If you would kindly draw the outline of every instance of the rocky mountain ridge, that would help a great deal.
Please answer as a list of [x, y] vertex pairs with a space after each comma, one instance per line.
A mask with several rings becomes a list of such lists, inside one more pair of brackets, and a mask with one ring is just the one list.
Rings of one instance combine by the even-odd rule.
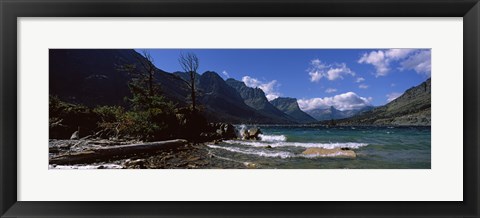
[[300, 123], [293, 117], [292, 117], [278, 109], [268, 101], [265, 94], [262, 89], [258, 88], [253, 88], [246, 86], [244, 82], [240, 81], [230, 78], [225, 81], [228, 85], [234, 88], [240, 95], [244, 101], [244, 103], [261, 113], [265, 116], [275, 119], [283, 121], [285, 123]]
[[[128, 49], [50, 49], [49, 54], [49, 94], [67, 102], [93, 107], [100, 105], [118, 105], [128, 107], [125, 97], [132, 97], [128, 85], [131, 78], [128, 72], [122, 71], [122, 66], [133, 65], [141, 71], [142, 62], [149, 61], [134, 50]], [[196, 76], [197, 101], [203, 107], [203, 111], [208, 120], [215, 122], [248, 123], [263, 123], [270, 124], [293, 123], [289, 120], [282, 119], [257, 110], [248, 106], [237, 91], [229, 85], [215, 72], [205, 72]], [[181, 72], [169, 73], [156, 68], [155, 81], [160, 84], [163, 95], [179, 107], [188, 106], [190, 102], [189, 89], [181, 78], [186, 79], [186, 74]]]
[[308, 114], [301, 110], [299, 106], [296, 98], [282, 97], [278, 97], [270, 102], [270, 103], [281, 111], [285, 113], [294, 118], [297, 122], [302, 123], [309, 123], [316, 122], [317, 120]]
[[308, 114], [313, 117], [318, 121], [342, 119], [354, 116], [361, 113], [371, 110], [375, 107], [371, 106], [368, 106], [358, 109], [340, 111], [333, 106], [328, 107], [330, 108], [319, 109], [315, 109], [307, 111], [305, 112]]
[[[341, 111], [333, 107], [303, 112], [298, 106], [297, 99], [281, 97], [269, 102], [261, 89], [247, 87], [244, 83], [233, 79], [223, 80], [217, 73], [208, 71], [202, 74], [197, 74], [196, 80], [197, 94], [197, 100], [208, 120], [215, 122], [279, 124], [309, 123], [318, 120], [335, 120], [340, 125], [430, 125], [431, 121], [431, 79], [427, 80], [423, 83], [406, 91], [402, 96], [383, 106], [375, 108], [368, 107], [357, 110]], [[121, 70], [122, 66], [127, 65], [141, 66], [147, 59], [133, 49], [49, 49], [49, 93], [64, 101], [88, 106], [109, 105], [118, 105], [128, 107], [125, 97], [131, 97], [128, 85], [131, 78], [127, 72]], [[183, 79], [188, 80], [187, 74], [181, 72], [169, 73], [156, 68], [155, 81], [159, 83], [165, 97], [173, 102], [179, 107], [184, 107], [190, 104], [190, 92]]]
[[431, 126], [431, 78], [430, 78], [420, 84], [407, 90], [399, 97], [385, 105], [346, 119], [336, 120], [336, 125], [368, 125], [391, 126]]

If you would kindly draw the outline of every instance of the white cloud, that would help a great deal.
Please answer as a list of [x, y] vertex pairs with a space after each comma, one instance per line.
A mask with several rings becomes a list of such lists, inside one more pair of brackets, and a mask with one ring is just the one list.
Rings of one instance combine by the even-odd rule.
[[330, 93], [337, 92], [337, 89], [331, 88], [329, 88], [325, 90], [326, 93]]
[[271, 101], [279, 97], [279, 95], [273, 94], [267, 94], [266, 97], [268, 101]]
[[311, 82], [317, 82], [321, 79], [323, 75], [320, 72], [316, 71], [311, 71], [313, 72], [309, 72]]
[[351, 69], [347, 67], [345, 63], [336, 64], [329, 64], [325, 63], [318, 59], [315, 59], [310, 61], [310, 67], [306, 70], [309, 74], [311, 83], [312, 82], [319, 82], [321, 78], [327, 78], [328, 80], [332, 80], [343, 79], [344, 74], [345, 75], [350, 75], [354, 76], [355, 74]]
[[230, 77], [227, 71], [224, 70], [222, 73], [226, 78], [230, 78]]
[[401, 62], [402, 69], [413, 70], [420, 74], [424, 74], [428, 76], [430, 76], [431, 72], [431, 51], [429, 50], [423, 50], [417, 53], [416, 53], [405, 60], [405, 61]]
[[254, 88], [258, 88], [262, 89], [266, 96], [269, 101], [270, 101], [279, 97], [281, 95], [280, 94], [277, 90], [277, 89], [279, 85], [277, 81], [273, 80], [269, 82], [263, 82], [255, 78], [250, 77], [245, 75], [242, 79], [246, 86]]
[[408, 55], [415, 51], [415, 49], [390, 49], [385, 52], [387, 57], [388, 58], [394, 60], [398, 60], [406, 58]]
[[390, 102], [401, 96], [403, 93], [394, 92], [386, 95], [387, 99], [387, 102]]
[[395, 83], [391, 83], [390, 85], [391, 87], [395, 87], [397, 85]]
[[362, 77], [358, 77], [356, 80], [356, 83], [359, 83], [364, 81], [366, 80]]
[[381, 51], [373, 51], [369, 53], [370, 54], [366, 53], [358, 60], [358, 63], [363, 63], [372, 64], [376, 69], [376, 76], [383, 76], [387, 75], [390, 69], [389, 68], [389, 60], [385, 57], [385, 53], [384, 52], [380, 50]]
[[365, 84], [360, 84], [359, 87], [361, 89], [367, 89], [369, 86]]
[[242, 80], [245, 84], [246, 86], [255, 88], [261, 85], [262, 83], [258, 80], [255, 78], [250, 77], [248, 76], [244, 76], [242, 79]]
[[300, 99], [297, 101], [301, 109], [305, 111], [316, 109], [323, 109], [332, 106], [339, 110], [346, 110], [359, 109], [364, 107], [370, 105], [372, 99], [371, 97], [367, 98], [358, 96], [355, 92], [348, 92], [342, 94], [336, 95], [332, 97], [317, 98], [305, 99]]
[[360, 63], [370, 64], [374, 66], [376, 70], [376, 76], [386, 76], [391, 71], [390, 67], [391, 63], [406, 60], [401, 63], [402, 69], [413, 69], [419, 73], [423, 73], [430, 72], [430, 50], [404, 49], [390, 49], [384, 50], [372, 51], [368, 53], [363, 54], [361, 58], [357, 61]]

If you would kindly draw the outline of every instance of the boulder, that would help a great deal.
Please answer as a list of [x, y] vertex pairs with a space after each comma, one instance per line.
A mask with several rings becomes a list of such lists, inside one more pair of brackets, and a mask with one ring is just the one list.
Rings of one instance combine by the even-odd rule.
[[249, 162], [245, 162], [243, 163], [245, 167], [249, 169], [253, 169], [257, 168], [257, 165], [254, 163]]
[[79, 138], [79, 131], [75, 131], [71, 136], [70, 139], [73, 140], [78, 140]]
[[125, 167], [128, 168], [138, 168], [142, 169], [145, 168], [146, 161], [144, 160], [146, 159], [137, 159], [135, 160], [127, 160], [124, 164]]
[[307, 148], [302, 154], [307, 156], [318, 157], [329, 157], [346, 158], [344, 157], [352, 158], [356, 158], [356, 153], [352, 150], [346, 150], [342, 148], [327, 149], [321, 148]]
[[209, 124], [208, 125], [208, 129], [206, 133], [211, 132], [215, 133], [216, 134], [216, 138], [213, 139], [229, 139], [236, 138], [237, 136], [235, 131], [235, 127], [231, 124], [227, 123], [211, 123]]
[[200, 132], [200, 137], [201, 141], [206, 141], [223, 140], [237, 138], [237, 136], [235, 128], [232, 124], [226, 123], [209, 123], [209, 125], [208, 123], [201, 134]]
[[247, 139], [247, 140], [251, 139], [258, 140], [259, 138], [259, 134], [261, 134], [262, 133], [260, 129], [256, 127], [255, 127], [248, 129], [248, 131], [245, 131], [243, 135], [243, 139]]
[[236, 138], [236, 136], [235, 127], [231, 124], [225, 123], [221, 126], [222, 132], [222, 137], [226, 139], [229, 139]]
[[201, 141], [211, 141], [216, 140], [222, 137], [221, 136], [221, 135], [216, 132], [202, 132], [200, 135]]
[[188, 109], [178, 109], [176, 114], [176, 118], [178, 123], [178, 129], [175, 134], [192, 141], [197, 141], [202, 139], [201, 133], [211, 133], [210, 128], [204, 117], [199, 113], [192, 111]]

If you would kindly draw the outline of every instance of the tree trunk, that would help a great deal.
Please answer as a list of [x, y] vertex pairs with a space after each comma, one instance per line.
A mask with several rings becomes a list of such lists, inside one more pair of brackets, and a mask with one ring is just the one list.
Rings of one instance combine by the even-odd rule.
[[183, 139], [172, 140], [137, 144], [115, 146], [98, 148], [96, 149], [63, 155], [51, 158], [49, 161], [50, 164], [66, 165], [67, 164], [77, 164], [98, 162], [114, 160], [115, 159], [122, 159], [141, 154], [153, 154], [157, 151], [168, 149], [175, 149], [184, 145], [188, 142]]
[[191, 92], [192, 106], [192, 110], [195, 111], [196, 111], [195, 96], [196, 98], [195, 93], [195, 73], [193, 72], [191, 72]]

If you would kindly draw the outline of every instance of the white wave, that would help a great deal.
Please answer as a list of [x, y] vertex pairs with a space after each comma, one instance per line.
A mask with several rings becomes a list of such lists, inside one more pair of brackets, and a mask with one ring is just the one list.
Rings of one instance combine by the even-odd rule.
[[245, 154], [254, 155], [265, 157], [274, 157], [287, 158], [294, 157], [295, 155], [289, 152], [285, 152], [281, 151], [277, 152], [273, 152], [261, 151], [249, 149], [242, 149], [234, 147], [225, 147], [212, 145], [208, 145], [208, 147], [212, 148], [219, 149], [227, 150], [233, 152]]
[[300, 154], [296, 155], [292, 153], [288, 152], [276, 151], [278, 152], [271, 152], [261, 151], [249, 149], [242, 149], [234, 147], [225, 147], [213, 145], [208, 145], [208, 147], [216, 149], [221, 149], [237, 153], [239, 153], [251, 155], [255, 155], [263, 157], [269, 157], [273, 158], [277, 157], [285, 159], [286, 158], [292, 158], [299, 157], [308, 158], [329, 157], [343, 156], [346, 154], [342, 152], [337, 152], [329, 154]]
[[245, 124], [241, 124], [241, 125], [234, 127], [238, 130], [237, 133], [237, 137], [241, 138], [244, 134], [245, 136], [245, 134], [247, 130], [247, 128]]
[[265, 147], [272, 144], [268, 143], [267, 143], [259, 141], [255, 141], [239, 140], [225, 140], [224, 143], [231, 144], [238, 144], [251, 146], [256, 147]]
[[284, 135], [269, 135], [259, 134], [259, 139], [260, 137], [261, 141], [272, 142], [276, 142], [280, 141], [283, 142], [287, 140], [286, 136]]
[[294, 147], [317, 148], [323, 148], [327, 149], [340, 148], [349, 148], [354, 149], [366, 146], [369, 144], [363, 143], [350, 142], [342, 143], [311, 143], [289, 142], [265, 142], [253, 141], [231, 140], [226, 140], [225, 143], [232, 144], [238, 144], [256, 147], [264, 147], [268, 146], [275, 147]]

